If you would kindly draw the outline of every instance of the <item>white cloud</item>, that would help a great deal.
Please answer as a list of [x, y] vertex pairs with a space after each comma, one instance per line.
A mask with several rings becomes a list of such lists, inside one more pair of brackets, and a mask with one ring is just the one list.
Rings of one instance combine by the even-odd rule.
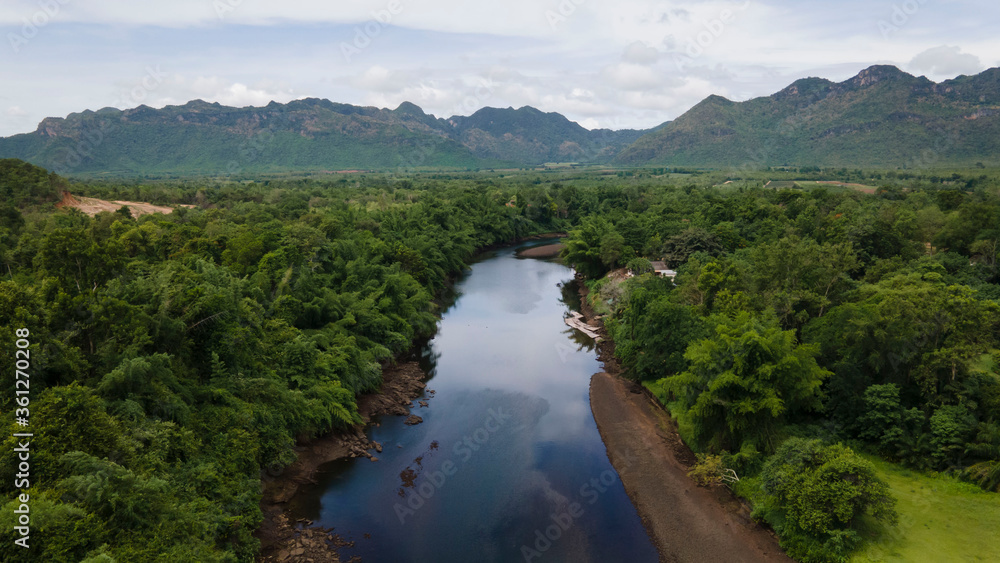
[[[59, 13], [16, 55], [8, 50], [0, 70], [5, 85], [0, 112], [0, 136], [27, 131], [45, 117], [129, 102], [148, 65], [160, 65], [170, 76], [142, 96], [141, 103], [157, 107], [199, 98], [231, 105], [262, 105], [272, 100], [286, 102], [306, 94], [345, 103], [391, 107], [408, 100], [439, 116], [467, 115], [483, 106], [532, 106], [605, 128], [650, 127], [679, 115], [711, 93], [741, 99], [770, 94], [807, 75], [843, 80], [874, 63], [894, 64], [939, 80], [979, 70], [997, 57], [1000, 40], [985, 22], [1000, 20], [1000, 3], [977, 0], [928, 2], [887, 42], [877, 23], [892, 16], [892, 6], [860, 0], [805, 5], [787, 0], [528, 0], [460, 3], [442, 0], [309, 0], [173, 0], [166, 2], [123, 0], [50, 0], [63, 3]], [[3, 0], [0, 4], [0, 37], [21, 33], [22, 18], [33, 16], [43, 0]], [[377, 17], [387, 22], [362, 53], [345, 62], [340, 46]], [[576, 6], [554, 30], [545, 15], [566, 3]], [[700, 49], [678, 69], [674, 58], [694, 44]], [[232, 7], [218, 15], [216, 3]], [[11, 115], [14, 106], [26, 115]]]
[[224, 105], [239, 107], [250, 106], [263, 106], [272, 101], [282, 100], [286, 102], [296, 97], [293, 92], [269, 91], [265, 89], [259, 89], [251, 88], [241, 83], [234, 83], [220, 91], [207, 95], [208, 101], [214, 101]]
[[7, 116], [12, 117], [23, 117], [29, 114], [19, 106], [9, 106], [5, 112]]
[[468, 115], [489, 104], [495, 92], [491, 87], [482, 85], [488, 83], [484, 80], [479, 81], [480, 86], [475, 87], [464, 85], [462, 80], [451, 79], [447, 80], [439, 80], [429, 76], [417, 82], [400, 87], [381, 91], [372, 90], [363, 97], [363, 104], [379, 107], [395, 108], [404, 101], [415, 103], [425, 111], [438, 117], [450, 117], [454, 115]]
[[397, 92], [405, 88], [414, 81], [416, 77], [414, 73], [395, 70], [392, 71], [380, 65], [376, 65], [369, 68], [362, 74], [353, 78], [350, 82], [357, 87], [366, 90], [382, 92]]
[[972, 54], [962, 52], [961, 48], [956, 46], [939, 46], [924, 51], [914, 57], [908, 65], [910, 69], [936, 76], [954, 76], [960, 74], [976, 74], [984, 70], [984, 66], [978, 57]]
[[635, 41], [626, 48], [622, 56], [622, 60], [629, 63], [642, 64], [651, 64], [656, 62], [659, 58], [661, 54], [658, 50], [641, 41]]
[[532, 85], [519, 82], [507, 82], [499, 85], [496, 89], [497, 98], [509, 100], [509, 105], [537, 105], [541, 97], [537, 88]]
[[562, 94], [544, 96], [541, 100], [541, 104], [544, 111], [555, 111], [567, 115], [596, 117], [606, 114], [613, 109], [606, 105], [593, 100], [569, 96]]
[[659, 87], [663, 81], [661, 72], [648, 66], [622, 62], [604, 68], [602, 74], [605, 79], [609, 81], [610, 85], [622, 90], [633, 91], [646, 90]]
[[657, 91], [635, 91], [623, 93], [620, 99], [623, 105], [632, 108], [657, 110], [675, 117], [688, 108], [696, 104], [711, 94], [725, 95], [727, 90], [700, 78], [686, 78], [679, 84]]
[[[58, 15], [59, 21], [67, 22], [174, 27], [201, 27], [231, 24], [265, 26], [286, 25], [291, 22], [314, 24], [361, 24], [371, 21], [380, 21], [386, 24], [433, 31], [487, 33], [515, 36], [547, 37], [554, 33], [546, 18], [546, 11], [558, 10], [558, 1], [538, 3], [534, 0], [508, 0], [504, 2], [477, 2], [459, 3], [440, 0], [366, 0], [331, 2], [327, 0], [285, 0], [281, 2], [266, 0], [181, 0], [136, 2], [132, 0], [50, 0], [61, 5]], [[22, 19], [40, 11], [38, 0], [6, 0], [0, 10], [0, 25], [20, 24]]]
[[218, 76], [199, 76], [191, 80], [181, 75], [172, 75], [165, 78], [162, 83], [150, 89], [142, 101], [123, 97], [124, 104], [118, 104], [123, 108], [136, 105], [140, 102], [152, 107], [162, 107], [168, 105], [181, 105], [195, 99], [199, 99], [209, 102], [215, 102], [231, 107], [264, 106], [273, 101], [283, 103], [305, 97], [297, 94], [289, 87], [269, 81], [263, 81], [251, 85]]

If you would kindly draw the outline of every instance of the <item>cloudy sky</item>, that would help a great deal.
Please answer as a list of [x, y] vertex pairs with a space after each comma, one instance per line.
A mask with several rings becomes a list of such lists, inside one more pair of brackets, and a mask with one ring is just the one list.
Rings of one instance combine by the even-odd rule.
[[1000, 5], [992, 0], [847, 0], [834, 2], [779, 0], [517, 0], [464, 2], [437, 0], [4, 0], [0, 5], [0, 136], [32, 131], [42, 118], [102, 107], [161, 106], [202, 99], [240, 107], [314, 96], [353, 104], [392, 107], [407, 99], [438, 116], [468, 114], [483, 106], [531, 106], [564, 114], [587, 127], [646, 128], [676, 117], [711, 93], [739, 101], [776, 92], [799, 77], [816, 76], [843, 81], [871, 64], [891, 64], [938, 81], [1000, 65]]

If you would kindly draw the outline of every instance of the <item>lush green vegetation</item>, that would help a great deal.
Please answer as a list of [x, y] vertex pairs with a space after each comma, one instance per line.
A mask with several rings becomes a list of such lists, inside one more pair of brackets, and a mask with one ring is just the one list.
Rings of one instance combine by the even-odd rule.
[[[973, 178], [957, 173], [948, 181], [935, 174], [902, 180], [895, 172], [872, 196], [848, 188], [766, 189], [750, 175], [723, 186], [708, 174], [691, 178], [700, 183], [674, 190], [624, 190], [620, 201], [607, 200], [600, 217], [586, 219], [570, 233], [565, 257], [590, 277], [594, 307], [611, 316], [605, 320], [628, 377], [644, 382], [671, 410], [687, 443], [705, 455], [696, 475], [733, 469], [742, 479], [735, 488], [757, 504], [756, 514], [777, 529], [789, 554], [803, 561], [843, 561], [877, 530], [892, 526], [898, 514], [880, 471], [859, 454], [869, 453], [916, 470], [944, 472], [994, 492], [1000, 488], [1000, 273], [997, 269], [1000, 214], [999, 181], [990, 175]], [[646, 273], [627, 279], [613, 268], [636, 264], [636, 256], [665, 260], [680, 273], [673, 282]], [[874, 174], [857, 172], [856, 178], [870, 181]]]
[[[731, 470], [741, 477], [736, 490], [757, 502], [758, 514], [780, 530], [790, 551], [803, 560], [842, 559], [866, 539], [861, 554], [889, 540], [895, 515], [905, 523], [910, 506], [886, 466], [860, 454], [873, 454], [916, 469], [947, 472], [973, 486], [996, 491], [1000, 469], [1000, 379], [997, 375], [999, 177], [995, 171], [977, 169], [930, 173], [781, 168], [736, 175], [680, 169], [518, 171], [490, 174], [293, 178], [276, 175], [238, 183], [191, 179], [179, 182], [74, 184], [18, 161], [0, 161], [0, 334], [31, 330], [32, 559], [48, 561], [250, 561], [257, 551], [261, 472], [290, 464], [296, 439], [343, 428], [357, 421], [356, 396], [380, 384], [381, 367], [434, 327], [434, 299], [477, 249], [550, 229], [571, 231], [567, 258], [591, 277], [595, 305], [604, 310], [627, 374], [657, 390], [679, 420], [685, 440], [714, 459], [714, 472]], [[67, 187], [79, 196], [195, 206], [135, 219], [125, 210], [90, 217], [52, 205]], [[14, 439], [0, 442], [1, 559], [26, 560], [12, 545]], [[834, 186], [804, 190], [763, 188], [769, 181], [865, 182], [880, 187], [874, 196]], [[2, 409], [8, 437], [14, 430], [14, 374], [4, 371]], [[648, 273], [648, 259], [662, 258], [681, 271], [675, 283]], [[626, 265], [641, 274], [627, 281], [607, 273]], [[12, 346], [0, 347], [0, 362], [14, 363]]]
[[[31, 551], [14, 546], [16, 447], [14, 372], [3, 370], [4, 439], [0, 448], [0, 489], [3, 493], [0, 557], [3, 561], [250, 561], [258, 548], [252, 534], [260, 523], [260, 472], [292, 463], [296, 438], [321, 434], [359, 422], [354, 397], [379, 386], [382, 366], [435, 326], [433, 297], [478, 249], [563, 225], [574, 216], [566, 199], [548, 197], [544, 190], [432, 181], [422, 187], [376, 179], [367, 187], [294, 182], [219, 191], [180, 185], [165, 188], [172, 197], [201, 207], [133, 219], [126, 210], [89, 217], [74, 209], [53, 210], [50, 176], [16, 161], [0, 162], [0, 185], [21, 208], [5, 205], [0, 251], [0, 332], [9, 344], [0, 350], [0, 362], [14, 366], [14, 331], [29, 328], [31, 344]], [[117, 198], [132, 187], [75, 185], [74, 191]], [[516, 194], [520, 207], [504, 205]]]
[[989, 493], [971, 484], [943, 474], [931, 475], [913, 471], [888, 462], [874, 460], [873, 464], [883, 479], [888, 483], [892, 496], [897, 499], [898, 525], [878, 531], [877, 537], [852, 557], [851, 561], [857, 563], [899, 563], [919, 561], [987, 561], [1000, 551], [1000, 537], [995, 533], [1000, 527], [1000, 504], [995, 493]]
[[741, 484], [755, 502], [754, 516], [768, 521], [778, 533], [787, 552], [800, 561], [842, 560], [859, 546], [862, 540], [861, 533], [872, 521], [892, 525], [897, 523], [896, 499], [891, 496], [889, 487], [880, 477], [872, 464], [841, 444], [823, 445], [821, 441], [790, 438], [769, 458], [755, 481]]

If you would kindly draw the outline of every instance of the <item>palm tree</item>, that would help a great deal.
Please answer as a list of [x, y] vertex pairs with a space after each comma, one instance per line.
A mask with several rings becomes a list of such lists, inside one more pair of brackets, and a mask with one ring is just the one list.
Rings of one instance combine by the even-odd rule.
[[985, 489], [1000, 492], [1000, 424], [992, 420], [981, 424], [976, 441], [967, 448], [967, 453], [985, 460], [968, 467], [963, 474], [969, 479], [975, 482]]

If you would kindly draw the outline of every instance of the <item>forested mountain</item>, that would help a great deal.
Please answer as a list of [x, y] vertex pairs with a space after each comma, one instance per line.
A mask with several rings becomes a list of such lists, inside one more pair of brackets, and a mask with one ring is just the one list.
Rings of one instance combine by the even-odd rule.
[[515, 161], [524, 164], [533, 164], [547, 162], [591, 162], [608, 160], [642, 135], [644, 131], [626, 130], [613, 131], [608, 129], [588, 130], [558, 113], [545, 113], [527, 106], [519, 109], [484, 108], [467, 117], [453, 116], [447, 121], [454, 126], [455, 137], [480, 157]]
[[995, 164], [1000, 153], [1000, 68], [939, 83], [886, 66], [875, 66], [840, 84], [819, 78], [801, 79], [774, 95], [739, 103], [712, 95], [677, 119], [648, 130], [588, 130], [557, 113], [546, 113], [533, 108], [483, 108], [468, 116], [434, 117], [408, 101], [392, 110], [307, 99], [261, 107], [232, 108], [198, 100], [157, 110], [144, 106], [123, 111], [110, 108], [43, 120], [35, 132], [0, 139], [0, 157], [20, 158], [65, 174], [102, 173], [116, 175], [171, 174], [202, 175], [359, 169], [521, 167], [553, 162], [613, 163], [629, 166], [676, 166], [761, 168], [777, 165], [862, 166], [925, 168], [929, 166]]
[[0, 157], [14, 157], [67, 174], [94, 173], [117, 175], [169, 174], [214, 175], [293, 171], [331, 171], [353, 169], [413, 169], [423, 167], [466, 168], [535, 165], [551, 161], [592, 161], [609, 158], [643, 133], [639, 131], [588, 130], [558, 114], [541, 112], [533, 108], [507, 109], [485, 108], [468, 117], [455, 116], [447, 120], [428, 115], [413, 103], [404, 103], [394, 110], [355, 106], [316, 99], [305, 99], [282, 104], [273, 102], [264, 107], [233, 108], [198, 100], [157, 110], [146, 106], [122, 111], [110, 108], [43, 120], [35, 132], [0, 139]]
[[0, 139], [0, 155], [19, 158], [68, 174], [94, 172], [125, 175], [173, 173], [214, 175], [297, 170], [333, 170], [363, 168], [389, 169], [420, 166], [477, 167], [481, 162], [470, 151], [432, 127], [438, 123], [405, 112], [338, 104], [326, 100], [308, 99], [282, 104], [272, 102], [264, 107], [233, 108], [196, 100], [183, 105], [155, 109], [145, 106], [123, 111], [109, 108], [42, 120], [36, 132]]
[[776, 94], [738, 103], [713, 95], [661, 129], [646, 134], [618, 156], [616, 162], [627, 165], [675, 165], [709, 167], [742, 167], [754, 169], [777, 165], [866, 166], [922, 168], [953, 164], [997, 164], [1000, 153], [1000, 68], [991, 69], [975, 76], [963, 76], [939, 83], [908, 74], [892, 66], [873, 66], [841, 84], [818, 78], [801, 79]]

